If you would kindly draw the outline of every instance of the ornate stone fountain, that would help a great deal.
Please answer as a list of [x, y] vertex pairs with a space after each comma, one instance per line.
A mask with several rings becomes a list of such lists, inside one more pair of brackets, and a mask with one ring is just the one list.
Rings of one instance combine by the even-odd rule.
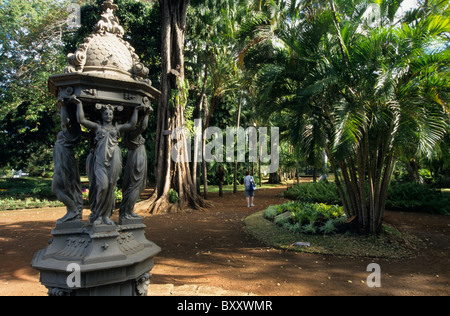
[[[160, 92], [152, 86], [147, 77], [149, 71], [140, 61], [132, 46], [123, 39], [124, 31], [114, 14], [118, 7], [110, 0], [102, 4], [103, 13], [92, 35], [86, 38], [75, 53], [68, 56], [68, 66], [63, 74], [51, 76], [48, 82], [50, 91], [57, 98], [62, 122], [62, 129], [54, 149], [55, 176], [53, 182], [53, 189], [58, 198], [67, 206], [67, 214], [57, 222], [52, 232], [53, 238], [47, 248], [36, 253], [32, 263], [33, 268], [39, 270], [41, 283], [49, 289], [49, 295], [88, 296], [104, 295], [137, 296], [146, 295], [155, 256], [162, 250], [146, 238], [142, 218], [133, 212], [134, 206], [146, 183], [147, 161], [142, 134], [147, 127], [152, 102], [160, 96]], [[87, 169], [89, 180], [89, 200], [91, 213], [87, 221], [83, 221], [82, 193], [78, 165], [74, 155], [74, 148], [83, 136], [90, 139], [91, 153], [88, 158]], [[119, 177], [124, 169], [123, 201], [120, 209], [118, 224], [111, 219], [115, 206], [115, 191]], [[120, 143], [121, 139], [129, 151], [126, 165], [122, 166]]]

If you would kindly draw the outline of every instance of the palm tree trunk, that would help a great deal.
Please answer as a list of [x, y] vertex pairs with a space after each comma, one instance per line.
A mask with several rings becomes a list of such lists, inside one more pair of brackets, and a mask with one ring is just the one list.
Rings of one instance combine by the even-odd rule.
[[[242, 92], [241, 92], [239, 97], [238, 114], [237, 118], [236, 135], [236, 141], [238, 145], [239, 143], [239, 131], [240, 123], [242, 108]], [[236, 194], [237, 192], [237, 179], [238, 175], [237, 174], [238, 164], [237, 157], [235, 157], [234, 166], [234, 179], [233, 194]]]
[[[193, 173], [192, 177], [193, 183], [198, 193], [200, 191], [199, 188], [199, 184], [197, 181], [197, 173], [199, 169], [198, 163], [198, 155], [197, 155], [199, 148], [199, 143], [197, 137], [198, 130], [197, 132], [196, 130], [195, 136], [194, 145], [193, 168]], [[196, 117], [199, 121], [201, 118], [201, 114], [205, 97], [205, 93], [208, 77], [208, 68], [206, 63], [205, 66], [205, 72], [202, 89], [199, 101], [197, 105], [196, 112]], [[201, 135], [203, 135], [202, 124], [200, 126], [200, 131]], [[203, 136], [201, 136], [201, 139], [203, 139]]]

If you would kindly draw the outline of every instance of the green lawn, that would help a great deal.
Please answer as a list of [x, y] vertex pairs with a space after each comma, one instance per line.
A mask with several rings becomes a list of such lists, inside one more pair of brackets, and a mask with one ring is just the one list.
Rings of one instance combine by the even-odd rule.
[[16, 179], [10, 178], [0, 178], [0, 211], [9, 210], [24, 209], [48, 207], [59, 207], [64, 205], [58, 201], [57, 201], [52, 191], [52, 178], [29, 177], [21, 178]]
[[37, 196], [44, 197], [49, 197], [53, 195], [51, 188], [52, 184], [52, 178], [29, 177], [24, 178], [0, 178], [0, 196], [19, 197]]
[[[384, 232], [379, 236], [362, 236], [350, 233], [330, 235], [331, 236], [320, 234], [312, 235], [293, 233], [277, 225], [272, 221], [267, 220], [264, 216], [265, 210], [254, 214], [246, 218], [244, 222], [246, 231], [256, 239], [269, 246], [286, 251], [291, 251], [339, 256], [365, 257], [395, 259], [409, 258], [414, 256], [414, 247], [408, 246], [421, 242], [413, 236], [402, 233], [392, 227], [384, 225]], [[310, 244], [310, 247], [298, 247], [293, 245], [298, 242], [305, 242]]]

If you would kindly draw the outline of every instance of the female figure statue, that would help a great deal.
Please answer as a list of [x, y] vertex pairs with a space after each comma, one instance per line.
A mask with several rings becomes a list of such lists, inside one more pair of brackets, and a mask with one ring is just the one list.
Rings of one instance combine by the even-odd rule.
[[124, 133], [134, 128], [137, 123], [139, 107], [136, 107], [129, 123], [121, 125], [117, 124], [113, 125], [114, 113], [114, 108], [111, 106], [107, 106], [102, 109], [102, 123], [96, 123], [86, 119], [82, 102], [74, 96], [73, 100], [77, 103], [77, 114], [79, 123], [96, 134], [95, 142], [96, 146], [88, 165], [90, 180], [95, 186], [95, 193], [91, 197], [91, 209], [90, 222], [96, 226], [104, 224], [107, 225], [114, 225], [114, 223], [110, 218], [113, 212], [115, 205], [115, 189], [122, 170], [122, 162], [121, 151], [118, 145], [119, 140]]
[[61, 108], [60, 112], [62, 124], [62, 130], [58, 135], [54, 148], [53, 156], [54, 164], [54, 173], [52, 187], [53, 192], [57, 197], [67, 208], [67, 214], [62, 218], [57, 221], [57, 223], [62, 223], [82, 220], [82, 209], [83, 205], [82, 198], [82, 190], [81, 186], [78, 162], [75, 157], [74, 152], [74, 147], [80, 139], [82, 134], [80, 126], [73, 117], [69, 114], [66, 102], [61, 102]]
[[144, 144], [145, 144], [145, 140], [141, 134], [147, 129], [149, 116], [151, 112], [151, 107], [146, 107], [145, 114], [136, 127], [136, 128], [126, 133], [124, 138], [126, 146], [128, 150], [128, 155], [123, 184], [122, 188], [123, 198], [119, 214], [120, 220], [128, 219], [139, 218], [141, 217], [134, 212], [134, 207], [144, 189], [145, 189], [147, 182], [147, 156]]

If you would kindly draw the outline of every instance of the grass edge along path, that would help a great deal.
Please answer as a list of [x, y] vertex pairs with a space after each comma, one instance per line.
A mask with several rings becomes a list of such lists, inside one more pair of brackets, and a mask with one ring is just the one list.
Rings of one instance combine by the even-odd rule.
[[[277, 225], [264, 217], [265, 211], [261, 211], [247, 217], [244, 222], [246, 232], [261, 242], [267, 245], [277, 249], [308, 253], [339, 256], [363, 257], [370, 258], [397, 259], [403, 259], [415, 257], [414, 244], [418, 240], [414, 236], [406, 235], [387, 225], [385, 225], [384, 233], [380, 236], [361, 236], [350, 233], [330, 235], [316, 235], [296, 234], [288, 231]], [[310, 243], [310, 247], [301, 246], [299, 247], [292, 245], [298, 242], [305, 242]]]

